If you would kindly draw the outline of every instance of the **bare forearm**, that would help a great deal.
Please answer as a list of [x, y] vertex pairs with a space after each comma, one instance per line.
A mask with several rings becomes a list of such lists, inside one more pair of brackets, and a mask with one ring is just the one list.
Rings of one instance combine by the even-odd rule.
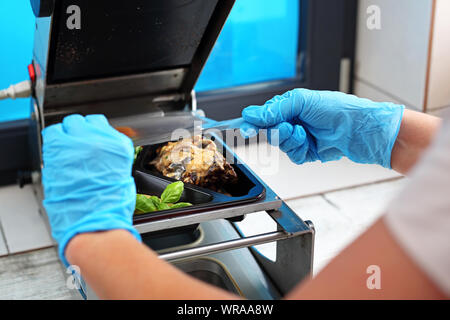
[[405, 110], [398, 136], [391, 155], [391, 167], [396, 171], [403, 174], [407, 174], [412, 167], [417, 163], [423, 153], [428, 147], [432, 141], [442, 122], [442, 120], [436, 117], [429, 115], [409, 110]]
[[115, 230], [106, 232], [81, 234], [75, 237], [69, 244], [66, 250], [66, 256], [71, 264], [79, 266], [83, 277], [101, 299], [226, 299], [239, 298], [224, 291], [215, 288], [188, 276], [169, 264], [159, 259], [157, 255], [144, 245], [139, 243], [129, 232], [121, 230]]

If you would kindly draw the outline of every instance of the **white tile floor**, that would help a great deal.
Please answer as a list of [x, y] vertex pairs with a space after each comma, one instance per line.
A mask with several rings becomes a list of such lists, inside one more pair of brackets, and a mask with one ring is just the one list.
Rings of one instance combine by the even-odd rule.
[[334, 257], [361, 234], [384, 213], [386, 207], [391, 199], [395, 196], [405, 183], [407, 179], [398, 179], [385, 182], [380, 182], [368, 185], [327, 193], [317, 196], [288, 201], [291, 208], [303, 219], [308, 219], [314, 222], [316, 232], [314, 274], [318, 272]]
[[31, 186], [27, 186], [20, 190], [18, 186], [9, 186], [0, 188], [0, 222], [7, 248], [10, 254], [18, 253], [53, 246], [53, 242], [44, 223], [42, 218], [39, 213], [38, 206]]
[[316, 196], [287, 202], [289, 205], [303, 220], [311, 220], [315, 227], [316, 232], [315, 237], [314, 272], [316, 275], [329, 261], [333, 257], [348, 244], [359, 234], [355, 228], [351, 220], [346, 217], [332, 204], [325, 200], [323, 195]]
[[396, 172], [381, 167], [376, 165], [363, 165], [354, 163], [347, 159], [343, 159], [339, 161], [330, 162], [323, 164], [319, 162], [309, 163], [301, 165], [297, 165], [291, 162], [287, 156], [277, 148], [273, 147], [266, 143], [252, 144], [246, 146], [238, 146], [234, 150], [241, 160], [245, 163], [284, 200], [288, 200], [297, 198], [351, 187], [400, 177]]
[[338, 208], [342, 215], [350, 220], [357, 229], [361, 229], [373, 223], [381, 214], [385, 212], [387, 206], [391, 200], [403, 186], [407, 182], [407, 178], [386, 182], [373, 184], [325, 194], [324, 197]]
[[[348, 245], [360, 235], [383, 214], [388, 203], [398, 192], [407, 181], [403, 177], [397, 179], [360, 186], [287, 201], [287, 203], [302, 220], [311, 220], [314, 224], [316, 232], [315, 239], [314, 274], [316, 274]], [[274, 231], [276, 230], [276, 224], [265, 212], [248, 215], [244, 221], [238, 224], [242, 232], [247, 236]], [[276, 255], [276, 244], [266, 244], [258, 247], [258, 250], [270, 259], [274, 259]]]
[[0, 259], [0, 300], [19, 299], [50, 299], [54, 300], [65, 299], [79, 299], [80, 295], [76, 291], [67, 289], [66, 282], [67, 275], [63, 272], [54, 248], [49, 249], [44, 249], [24, 254], [11, 255]]

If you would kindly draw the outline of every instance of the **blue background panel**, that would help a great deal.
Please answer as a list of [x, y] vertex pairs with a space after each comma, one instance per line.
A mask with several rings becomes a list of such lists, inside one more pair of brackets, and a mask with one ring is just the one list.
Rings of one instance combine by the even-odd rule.
[[[8, 88], [12, 84], [16, 83], [29, 79], [27, 67], [31, 62], [32, 56], [35, 18], [32, 12], [31, 6], [29, 0], [20, 0], [8, 1], [0, 0], [0, 89]], [[18, 99], [16, 100], [4, 100], [0, 101], [0, 121], [5, 121], [21, 119], [29, 117], [30, 113], [30, 99]]]
[[299, 28], [299, 0], [237, 0], [196, 86], [196, 91], [205, 91], [281, 79], [296, 77]]

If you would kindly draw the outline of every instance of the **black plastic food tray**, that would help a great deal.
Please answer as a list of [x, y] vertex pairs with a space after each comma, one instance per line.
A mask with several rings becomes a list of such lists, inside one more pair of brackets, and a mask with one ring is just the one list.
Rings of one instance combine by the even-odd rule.
[[[223, 144], [220, 140], [212, 138], [224, 155], [227, 151], [227, 159], [233, 158], [232, 166], [238, 175], [238, 181], [236, 184], [224, 186], [224, 188], [231, 196], [222, 194], [214, 191], [191, 184], [185, 183], [185, 187], [180, 201], [185, 202], [191, 202], [193, 206], [183, 208], [168, 210], [164, 210], [150, 213], [135, 215], [133, 218], [134, 224], [153, 221], [204, 212], [215, 209], [220, 209], [253, 202], [264, 199], [265, 197], [265, 188], [260, 182], [243, 164], [239, 163], [236, 158]], [[168, 185], [176, 180], [164, 176], [149, 164], [156, 156], [156, 150], [165, 143], [160, 144], [145, 146], [137, 158], [133, 170], [133, 175], [136, 183], [137, 193], [143, 194], [160, 196], [164, 190]]]

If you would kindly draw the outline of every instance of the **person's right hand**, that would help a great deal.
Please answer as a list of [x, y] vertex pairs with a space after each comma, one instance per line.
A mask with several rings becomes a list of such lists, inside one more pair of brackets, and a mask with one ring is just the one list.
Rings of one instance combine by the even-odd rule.
[[262, 106], [250, 106], [244, 109], [242, 115], [246, 122], [241, 128], [241, 133], [245, 138], [256, 134], [261, 129], [268, 129], [268, 140], [273, 145], [278, 145], [283, 152], [287, 153], [290, 159], [297, 164], [319, 160], [323, 162], [337, 160], [345, 156], [355, 162], [361, 163], [378, 164], [391, 169], [391, 153], [399, 131], [404, 109], [404, 106], [388, 103], [380, 103], [339, 92], [323, 91], [316, 91], [304, 89], [295, 89], [280, 96], [275, 97], [267, 102]]

